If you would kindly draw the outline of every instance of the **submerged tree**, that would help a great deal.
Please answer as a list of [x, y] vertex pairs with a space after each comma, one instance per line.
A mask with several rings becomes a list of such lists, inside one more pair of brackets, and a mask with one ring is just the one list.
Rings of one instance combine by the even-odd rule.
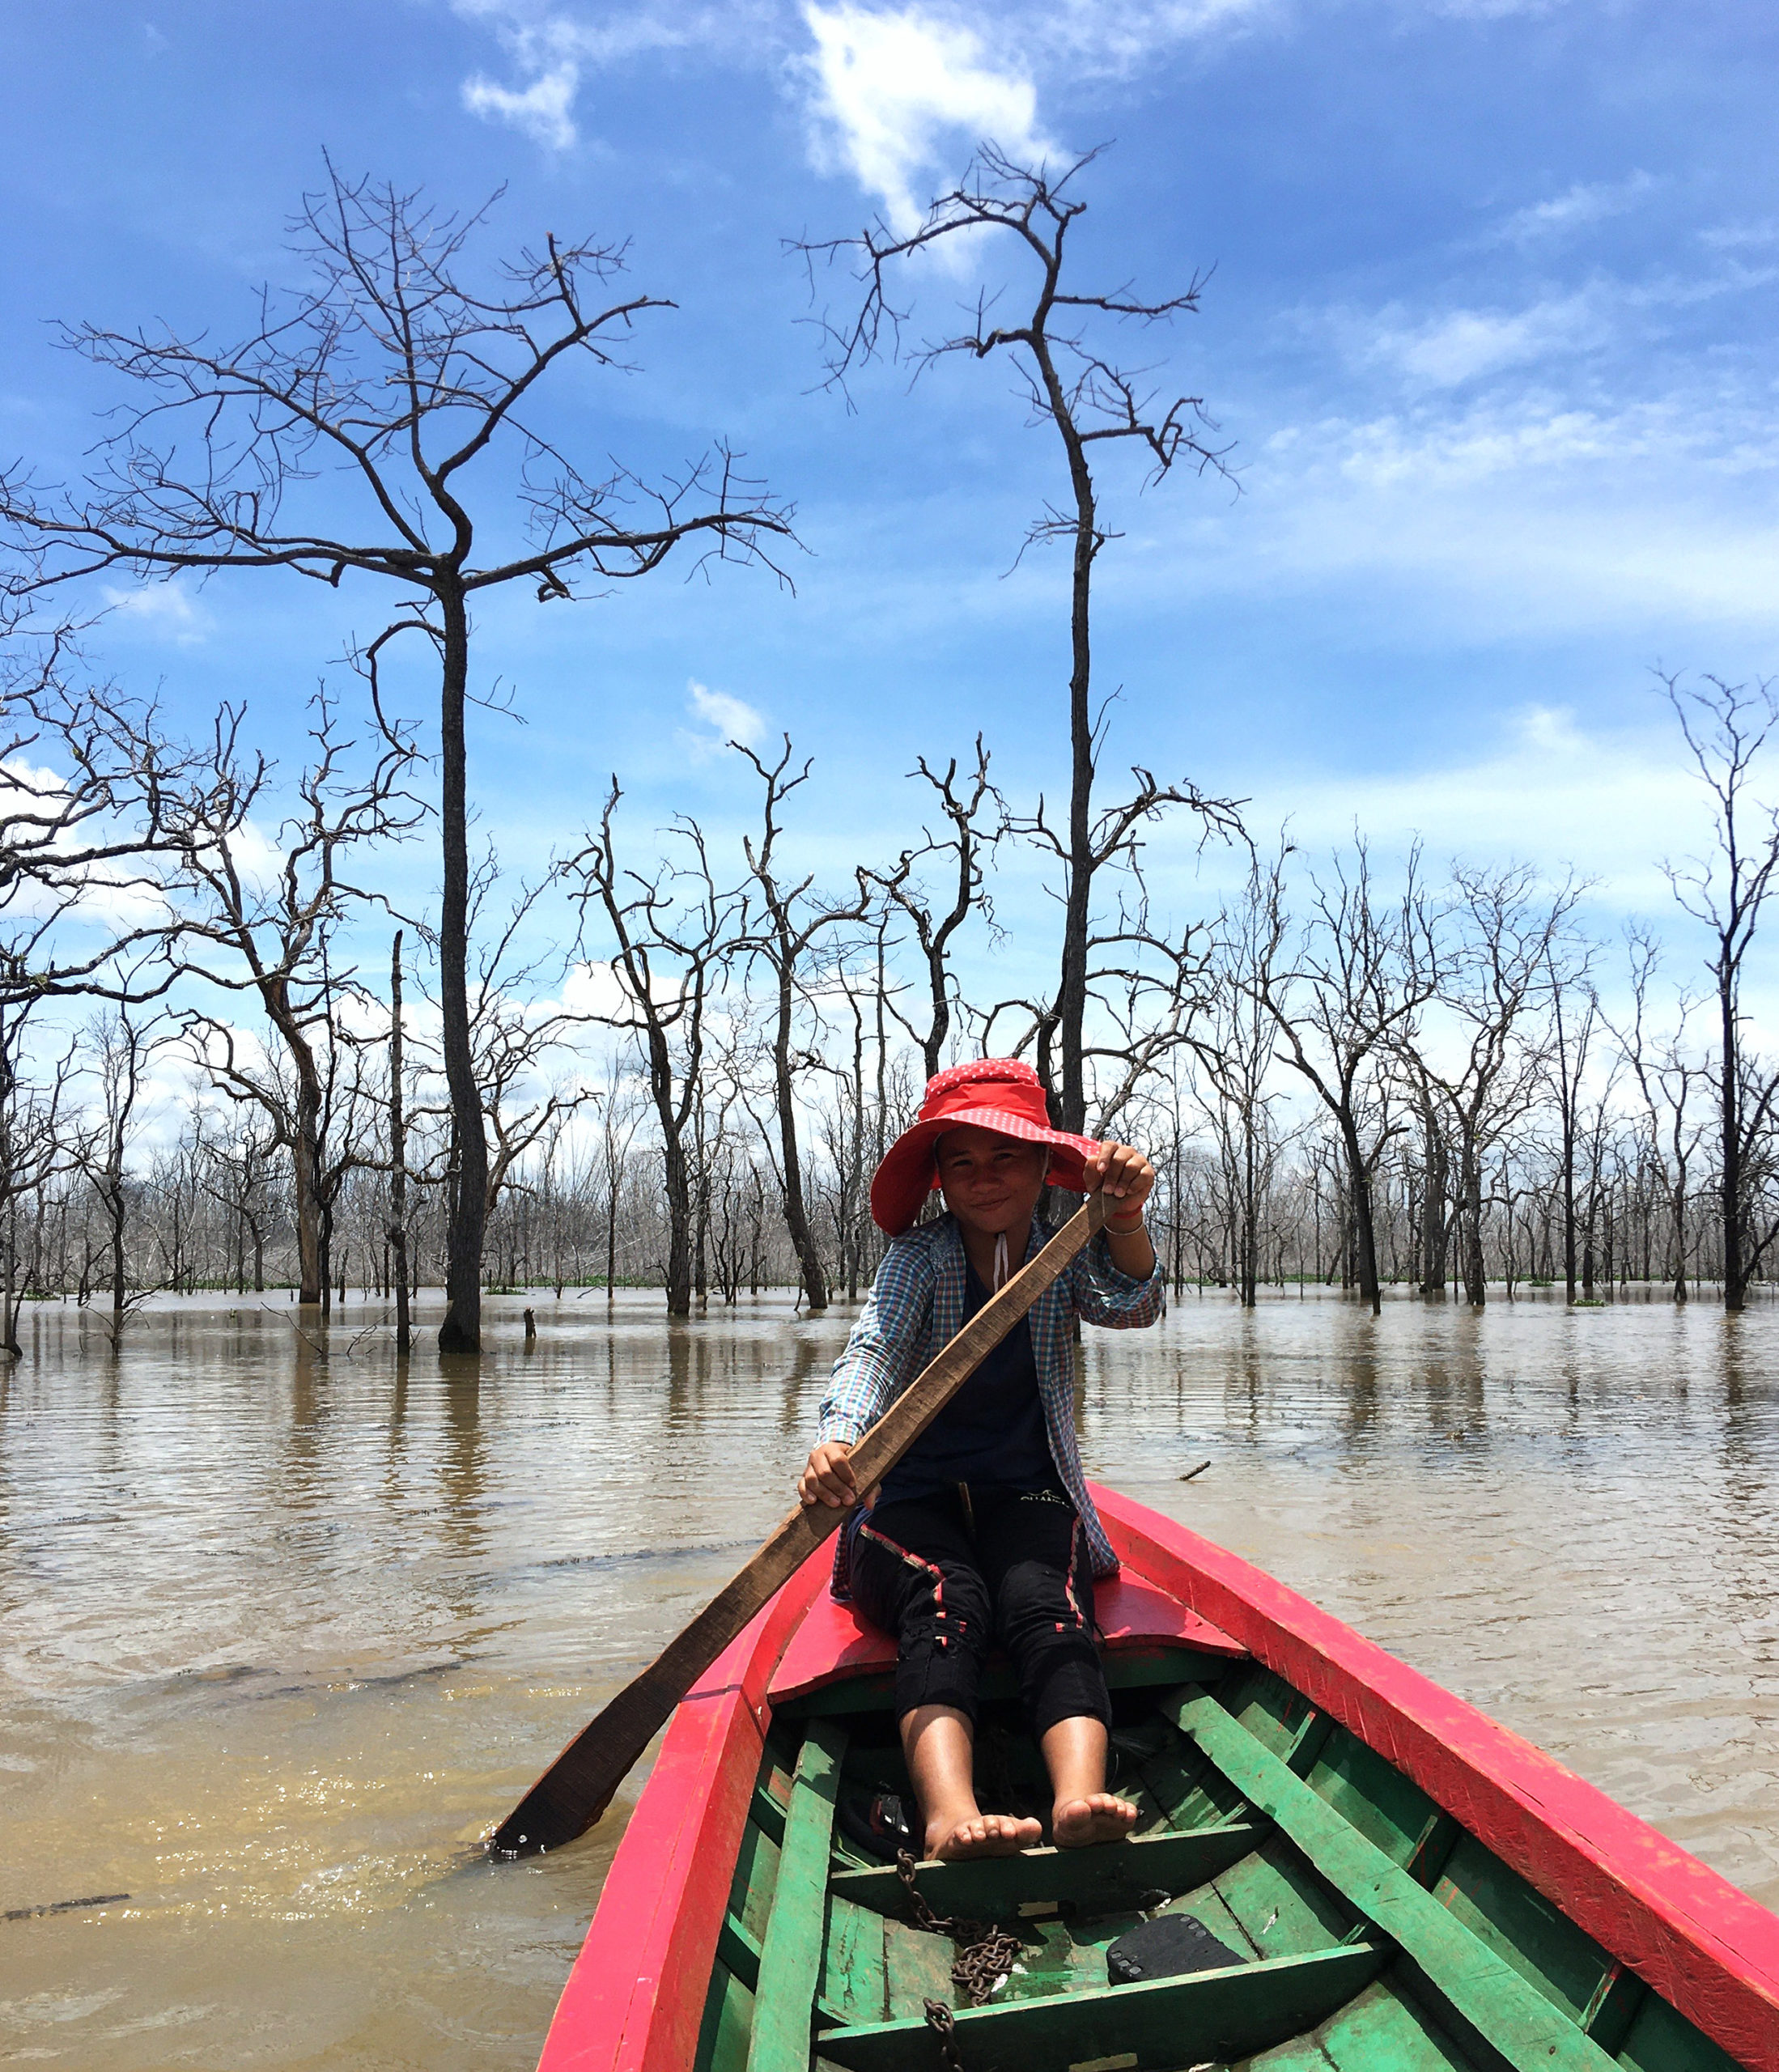
[[809, 762], [792, 775], [793, 750], [788, 734], [778, 759], [771, 765], [741, 743], [732, 743], [754, 768], [764, 785], [760, 834], [744, 839], [744, 851], [760, 910], [737, 942], [737, 955], [766, 974], [769, 991], [763, 1013], [777, 1132], [777, 1167], [786, 1226], [799, 1262], [802, 1286], [812, 1311], [824, 1311], [830, 1300], [826, 1274], [808, 1210], [797, 1112], [796, 1073], [800, 1068], [821, 1062], [796, 1042], [800, 1013], [806, 1008], [813, 964], [824, 949], [839, 950], [868, 915], [873, 904], [868, 880], [860, 869], [852, 900], [830, 898], [812, 893], [812, 876], [792, 882], [786, 877], [781, 849], [784, 801], [809, 778]]
[[0, 473], [0, 535], [14, 554], [3, 584], [15, 596], [116, 570], [159, 580], [221, 569], [285, 569], [338, 588], [350, 571], [382, 579], [399, 597], [388, 626], [366, 646], [375, 694], [378, 658], [393, 637], [413, 633], [431, 647], [439, 668], [442, 893], [439, 941], [444, 1063], [461, 1166], [449, 1241], [442, 1350], [478, 1348], [487, 1158], [470, 1028], [466, 708], [471, 697], [472, 605], [484, 592], [529, 585], [541, 601], [573, 598], [654, 571], [683, 541], [723, 558], [765, 560], [769, 541], [788, 535], [787, 514], [739, 473], [724, 448], [656, 482], [605, 456], [579, 464], [533, 415], [549, 380], [576, 364], [627, 371], [626, 350], [638, 316], [673, 304], [613, 286], [626, 265], [624, 243], [547, 240], [475, 278], [462, 271], [466, 248], [488, 213], [437, 214], [411, 192], [344, 180], [331, 170], [326, 190], [304, 200], [294, 232], [311, 284], [290, 295], [263, 290], [254, 329], [236, 343], [80, 324], [63, 334], [74, 350], [148, 390], [102, 446], [100, 466], [72, 492]]
[[690, 1315], [694, 1289], [694, 1161], [690, 1153], [706, 1096], [707, 1016], [742, 920], [740, 894], [716, 886], [703, 831], [691, 819], [677, 818], [669, 830], [679, 860], [661, 860], [648, 873], [626, 868], [620, 860], [614, 817], [622, 793], [614, 775], [599, 825], [563, 870], [583, 915], [583, 937], [599, 909], [615, 950], [609, 965], [623, 997], [598, 1018], [635, 1038], [644, 1061], [661, 1150], [668, 1226], [665, 1290], [669, 1314]]
[[[988, 234], [1013, 244], [1031, 287], [1017, 321], [993, 321], [999, 299], [981, 293], [965, 329], [922, 344], [912, 355], [921, 369], [953, 355], [1012, 359], [1034, 422], [1053, 427], [1064, 451], [1069, 492], [1031, 524], [1025, 545], [1064, 541], [1072, 550], [1069, 700], [1070, 774], [1066, 829], [1053, 826], [1040, 808], [1024, 830], [1059, 860], [1063, 874], [1063, 932], [1056, 990], [1034, 1006], [1030, 1040], [1060, 1127], [1077, 1132], [1086, 1128], [1095, 878], [1132, 862], [1135, 830], [1175, 805], [1187, 806], [1226, 833], [1235, 818], [1228, 802], [1205, 799], [1191, 783], [1164, 784], [1139, 766], [1132, 796], [1110, 809], [1095, 805], [1094, 783], [1106, 711], [1093, 702], [1092, 583], [1098, 556], [1115, 536], [1102, 513], [1094, 471], [1095, 448], [1132, 442], [1146, 464], [1150, 486], [1181, 465], [1223, 473], [1225, 450], [1207, 443], [1212, 427], [1199, 397], [1181, 396], [1159, 410], [1140, 369], [1118, 363], [1089, 332], [1095, 321], [1153, 326], [1198, 309], [1202, 279], [1171, 296], [1145, 300], [1127, 289], [1081, 291], [1067, 268], [1070, 232], [1088, 205], [1072, 190], [1098, 152], [1082, 157], [1059, 174], [1020, 164], [985, 144], [959, 186], [936, 197], [918, 229], [898, 235], [880, 221], [856, 237], [800, 246], [808, 258], [852, 258], [864, 291], [858, 309], [845, 323], [828, 325], [830, 375], [837, 382], [874, 356], [900, 354], [906, 311], [898, 307], [890, 282], [898, 262], [945, 242]], [[1122, 958], [1137, 950], [1159, 952], [1165, 973], [1170, 945], [1148, 930], [1145, 902], [1141, 929], [1116, 929]]]
[[1696, 770], [1710, 798], [1714, 850], [1705, 858], [1665, 867], [1678, 904], [1709, 931], [1712, 947], [1707, 962], [1717, 1005], [1718, 1173], [1725, 1308], [1733, 1313], [1745, 1307], [1747, 1283], [1779, 1232], [1779, 1213], [1762, 1225], [1756, 1195], [1761, 1151], [1779, 1119], [1779, 1069], [1757, 1062], [1745, 1046], [1742, 996], [1743, 971], [1768, 900], [1779, 883], [1779, 807], [1766, 805], [1751, 795], [1756, 761], [1779, 719], [1779, 694], [1769, 681], [1733, 686], [1708, 676], [1705, 690], [1685, 690], [1676, 676], [1662, 681]]
[[1420, 1014], [1437, 993], [1439, 968], [1434, 923], [1420, 878], [1419, 847], [1410, 851], [1401, 898], [1380, 898], [1373, 877], [1368, 845], [1357, 837], [1350, 863], [1336, 855], [1328, 885], [1311, 879], [1312, 903], [1299, 928], [1292, 932], [1285, 902], [1282, 861], [1267, 874], [1263, 898], [1274, 953], [1253, 966], [1262, 998], [1284, 1047], [1281, 1055], [1314, 1091], [1332, 1120], [1345, 1161], [1359, 1292], [1375, 1314], [1382, 1313], [1373, 1191], [1378, 1165], [1397, 1128], [1390, 1119], [1388, 1065], [1392, 1052], [1412, 1038]]
[[261, 1111], [292, 1161], [299, 1267], [299, 1301], [327, 1302], [333, 1204], [346, 1171], [373, 1160], [357, 1136], [361, 1060], [342, 1022], [356, 990], [353, 974], [336, 963], [333, 943], [351, 906], [376, 900], [354, 877], [367, 843], [399, 837], [414, 826], [419, 810], [405, 788], [413, 753], [401, 739], [384, 742], [367, 773], [351, 774], [352, 741], [341, 738], [332, 705], [321, 697], [312, 728], [313, 759], [299, 781], [298, 801], [270, 845], [249, 819], [270, 779], [265, 758], [240, 749], [242, 711], [227, 707], [219, 718], [208, 770], [168, 811], [178, 823], [181, 853], [171, 923], [181, 940], [180, 966], [226, 993], [255, 996], [272, 1038], [263, 1047], [223, 1015], [188, 1009], [184, 1024], [214, 1085], [231, 1101]]

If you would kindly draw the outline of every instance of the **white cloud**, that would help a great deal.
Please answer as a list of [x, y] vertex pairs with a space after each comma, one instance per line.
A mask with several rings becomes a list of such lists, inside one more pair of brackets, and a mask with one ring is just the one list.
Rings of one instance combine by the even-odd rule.
[[704, 762], [721, 753], [731, 741], [749, 746], [759, 741], [766, 725], [762, 714], [744, 701], [690, 679], [688, 684], [687, 711], [707, 731], [677, 730], [676, 737], [694, 761]]
[[577, 141], [577, 129], [571, 114], [580, 81], [580, 67], [573, 60], [563, 60], [539, 74], [523, 90], [509, 89], [478, 74], [465, 82], [462, 90], [464, 105], [472, 113], [507, 120], [546, 148], [567, 149]]
[[1768, 247], [1779, 242], [1779, 221], [1770, 220], [1716, 226], [1699, 233], [1700, 241], [1712, 249], [1724, 250]]
[[1779, 440], [1765, 397], [1695, 388], [1616, 408], [1581, 408], [1536, 393], [1491, 397], [1461, 409], [1431, 405], [1299, 422], [1250, 450], [1242, 499], [1145, 500], [1127, 552], [1105, 571], [1109, 593], [1177, 609], [1182, 597], [1238, 612], [1283, 605], [1331, 614], [1348, 635], [1419, 652], [1454, 640], [1486, 646], [1522, 639], [1600, 639], [1629, 669], [1663, 653], [1731, 669], [1759, 669], [1779, 629]]
[[813, 85], [813, 145], [819, 170], [846, 172], [878, 201], [892, 229], [906, 235], [924, 219], [927, 193], [917, 176], [943, 170], [948, 147], [961, 159], [981, 140], [991, 139], [1017, 159], [1040, 160], [1053, 151], [1038, 126], [1036, 85], [1023, 70], [991, 62], [982, 37], [970, 28], [944, 21], [915, 10], [874, 11], [843, 1], [829, 7], [810, 1], [803, 16], [816, 47], [805, 69]]
[[211, 627], [210, 618], [196, 602], [188, 589], [176, 580], [125, 589], [107, 585], [102, 593], [110, 614], [130, 621], [150, 635], [170, 639], [180, 646], [193, 646], [204, 640]]
[[1352, 358], [1389, 366], [1420, 387], [1450, 388], [1506, 369], [1589, 349], [1608, 341], [1611, 329], [1599, 295], [1586, 291], [1545, 299], [1521, 311], [1463, 308], [1449, 311], [1416, 323], [1404, 323], [1399, 308], [1386, 309], [1363, 326], [1347, 319], [1343, 324]]
[[664, 0], [593, 21], [536, 0], [452, 0], [454, 11], [465, 19], [488, 23], [514, 62], [524, 83], [511, 87], [478, 74], [465, 82], [462, 91], [466, 108], [485, 117], [510, 121], [547, 149], [566, 150], [579, 141], [574, 105], [588, 68], [597, 70], [651, 52], [695, 47], [706, 52], [757, 57], [758, 44], [778, 11], [771, 0], [732, 0], [720, 7], [688, 6]]
[[[1036, 112], [1037, 86], [1049, 80], [1128, 77], [1157, 63], [1174, 46], [1277, 10], [1281, 0], [1017, 0], [996, 6], [932, 0], [924, 5], [874, 7], [840, 0], [728, 0], [721, 6], [657, 0], [592, 18], [557, 0], [451, 0], [458, 16], [490, 27], [517, 70], [516, 84], [475, 74], [463, 86], [465, 104], [474, 114], [512, 122], [548, 149], [567, 149], [578, 140], [575, 104], [591, 73], [652, 52], [693, 49], [704, 57], [758, 70], [784, 68], [813, 99], [822, 146], [833, 165], [856, 176], [900, 227], [915, 206], [915, 176], [937, 164], [936, 150], [955, 131], [970, 146], [988, 136], [1009, 150], [1042, 155]], [[996, 50], [1020, 53], [1017, 59], [996, 62]]]
[[1648, 173], [1639, 170], [1621, 181], [1608, 183], [1577, 183], [1560, 195], [1518, 210], [1505, 222], [1498, 234], [1502, 241], [1526, 244], [1563, 235], [1627, 211], [1658, 184]]

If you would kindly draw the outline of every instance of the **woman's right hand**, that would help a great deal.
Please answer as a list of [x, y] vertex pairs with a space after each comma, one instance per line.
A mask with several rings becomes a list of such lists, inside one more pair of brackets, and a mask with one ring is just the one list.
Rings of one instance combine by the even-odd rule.
[[800, 1501], [805, 1509], [818, 1502], [830, 1508], [850, 1508], [859, 1500], [850, 1458], [851, 1446], [844, 1442], [831, 1441], [816, 1445], [796, 1484]]

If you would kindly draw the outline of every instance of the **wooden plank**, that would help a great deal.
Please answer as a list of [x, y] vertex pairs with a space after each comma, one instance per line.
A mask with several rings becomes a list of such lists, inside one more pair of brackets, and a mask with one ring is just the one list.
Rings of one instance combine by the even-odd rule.
[[1218, 1879], [1213, 1887], [1261, 1957], [1306, 1954], [1338, 1945], [1360, 1924], [1352, 1908], [1289, 1841], [1272, 1829], [1264, 1846]]
[[1448, 1911], [1579, 2025], [1616, 1967], [1600, 1946], [1473, 1838], [1466, 1835], [1457, 1841], [1431, 1892]]
[[776, 1883], [780, 1852], [777, 1844], [751, 1819], [745, 1828], [737, 1854], [735, 1878], [731, 1888], [728, 1911], [730, 1917], [739, 1921], [756, 1941], [764, 1935]]
[[[1025, 1999], [956, 2013], [953, 2040], [964, 2072], [1018, 2067], [1018, 2072], [1059, 2072], [1102, 2058], [1136, 2068], [1169, 2067], [1242, 2057], [1315, 2027], [1365, 1988], [1385, 1959], [1382, 1945], [1365, 1943], [1298, 1958], [1072, 1993]], [[822, 2037], [822, 2054], [851, 2072], [943, 2072], [936, 2036], [923, 2019], [908, 2019], [829, 2032]]]
[[719, 1934], [716, 1955], [718, 1964], [725, 1968], [746, 1987], [750, 1995], [757, 1992], [761, 1956], [761, 1945], [746, 1924], [732, 1913], [725, 1917]]
[[847, 2025], [881, 2022], [889, 2015], [883, 1920], [878, 1913], [836, 1896], [830, 1898], [828, 1932], [825, 1945], [820, 1991], [820, 2007], [834, 2009], [839, 2021]]
[[894, 1919], [882, 1919], [885, 1971], [886, 2019], [920, 2016], [924, 2000], [933, 1998], [949, 2007], [953, 2004], [957, 1994], [950, 1976], [956, 1949], [950, 1938], [916, 1930]]
[[[761, 1943], [744, 1923], [732, 1913], [726, 1916], [718, 1938], [717, 1962], [747, 1988], [750, 2002], [758, 1986], [762, 1954]], [[839, 2024], [860, 2018], [846, 2006], [830, 2004], [818, 1996], [815, 2003], [815, 2019], [819, 2023]]]
[[1093, 1484], [1090, 1490], [1120, 1560], [1203, 1616], [1403, 1771], [1448, 1813], [1676, 2007], [1747, 2072], [1779, 2072], [1779, 1917], [1568, 1769], [1238, 1556], [1113, 1491]]
[[1336, 1729], [1323, 1747], [1315, 1763], [1306, 1774], [1312, 1789], [1395, 1862], [1407, 1868], [1439, 1811], [1429, 1797], [1384, 1758], [1344, 1729]]
[[748, 2072], [808, 2072], [817, 1992], [826, 1920], [828, 1863], [832, 1839], [834, 1802], [846, 1744], [845, 1730], [829, 1721], [813, 1722], [797, 1760], [771, 1911], [762, 1946]]
[[1316, 1870], [1362, 1917], [1395, 1940], [1457, 2016], [1491, 2045], [1515, 2072], [1607, 2072], [1612, 2061], [1517, 1971], [1459, 1923], [1430, 1894], [1358, 1832], [1208, 1694], [1189, 1694], [1168, 1708], [1170, 1717], [1308, 1858]]
[[1441, 2028], [1430, 2013], [1395, 1992], [1387, 1977], [1378, 1980], [1306, 2038], [1261, 2056], [1252, 2062], [1251, 2072], [1480, 2072], [1479, 2060]]
[[737, 1976], [720, 1971], [712, 1981], [694, 2061], [694, 2072], [745, 2072], [748, 2041], [751, 2029], [754, 2003], [752, 1993]]
[[1667, 2004], [1652, 1995], [1645, 2003], [1633, 2022], [1616, 2062], [1629, 2072], [1739, 2072], [1737, 2064]]
[[[1069, 1900], [1085, 1913], [1136, 1909], [1147, 1892], [1180, 1895], [1209, 1881], [1260, 1845], [1268, 1829], [1250, 1823], [1145, 1836], [1118, 1845], [1083, 1849], [1032, 1849], [1013, 1856], [919, 1865], [917, 1888], [937, 1916], [988, 1919], [1014, 1917], [1021, 1904]], [[906, 1910], [903, 1889], [894, 1867], [840, 1873], [831, 1880], [833, 1893], [885, 1915], [899, 1916]]]
[[782, 1845], [785, 1810], [763, 1781], [756, 1787], [749, 1811], [750, 1820], [775, 1845]]

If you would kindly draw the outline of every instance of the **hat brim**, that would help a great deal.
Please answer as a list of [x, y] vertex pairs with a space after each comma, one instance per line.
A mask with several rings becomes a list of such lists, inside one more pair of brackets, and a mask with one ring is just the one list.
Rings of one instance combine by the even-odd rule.
[[879, 1229], [894, 1238], [914, 1225], [928, 1195], [938, 1184], [934, 1148], [937, 1138], [959, 1127], [976, 1127], [1025, 1142], [1045, 1145], [1053, 1151], [1047, 1183], [1078, 1194], [1087, 1191], [1083, 1166], [1101, 1148], [1098, 1140], [1036, 1124], [1013, 1111], [981, 1109], [914, 1123], [895, 1140], [877, 1169], [869, 1193], [872, 1216]]

